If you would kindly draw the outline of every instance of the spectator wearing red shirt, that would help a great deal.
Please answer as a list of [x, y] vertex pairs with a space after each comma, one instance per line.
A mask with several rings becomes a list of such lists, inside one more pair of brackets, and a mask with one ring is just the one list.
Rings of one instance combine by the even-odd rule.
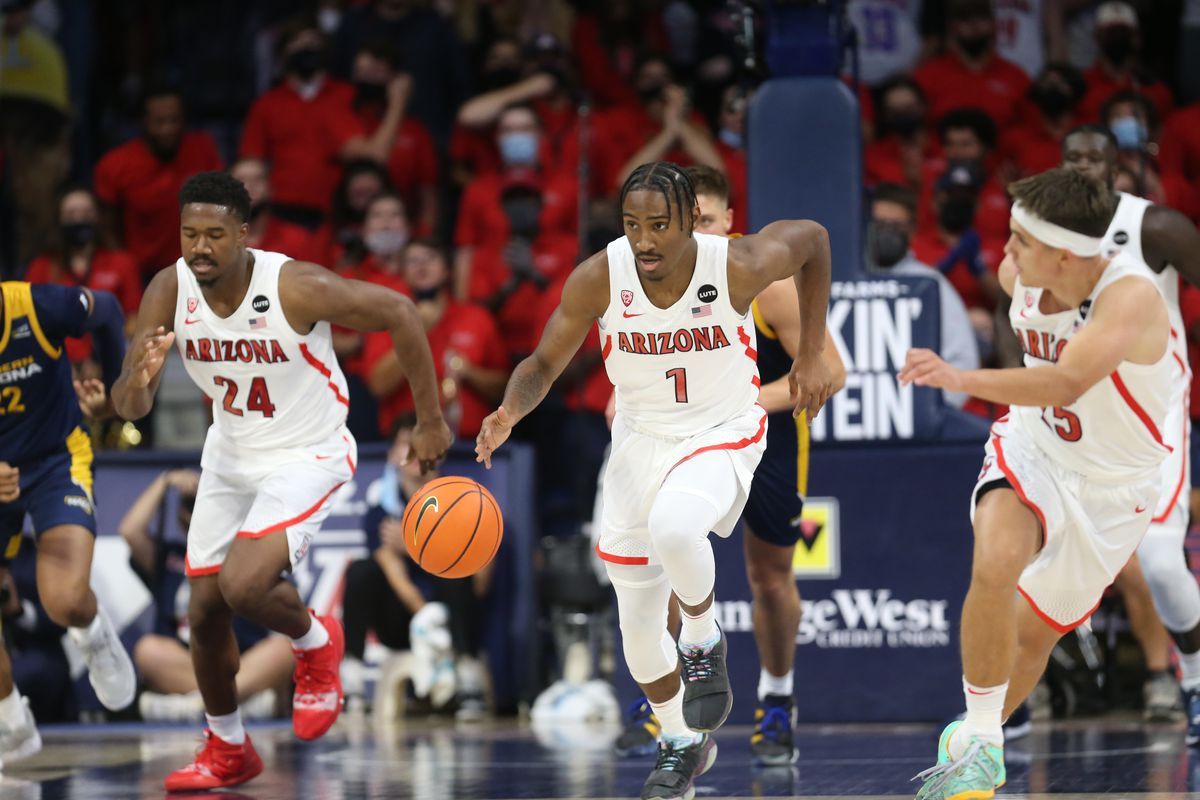
[[[501, 399], [510, 372], [507, 359], [495, 321], [487, 311], [476, 305], [455, 303], [449, 290], [450, 271], [445, 254], [438, 246], [425, 239], [409, 244], [404, 253], [404, 277], [413, 291], [418, 312], [426, 329], [441, 389], [441, 401], [451, 428], [459, 439], [470, 440], [477, 436], [484, 418]], [[380, 404], [380, 430], [389, 430], [396, 417], [414, 408], [403, 370], [388, 334], [369, 334], [364, 346], [364, 357], [368, 365], [368, 385]]]
[[488, 247], [503, 248], [510, 238], [509, 222], [501, 202], [503, 188], [514, 179], [537, 183], [543, 203], [538, 229], [548, 234], [576, 235], [578, 226], [576, 215], [577, 185], [573, 175], [555, 172], [540, 159], [542, 133], [537, 115], [530, 106], [513, 106], [503, 111], [497, 121], [496, 143], [503, 160], [499, 171], [482, 174], [469, 183], [461, 200], [455, 238], [458, 250], [455, 263], [455, 288], [457, 297], [467, 297], [471, 260], [475, 249]]
[[891, 79], [877, 90], [878, 137], [867, 146], [864, 159], [865, 177], [869, 187], [883, 182], [916, 188], [922, 184], [922, 166], [934, 155], [935, 143], [928, 128], [925, 96], [919, 85], [908, 77]]
[[1174, 104], [1169, 87], [1151, 77], [1141, 63], [1140, 56], [1142, 45], [1137, 14], [1129, 4], [1122, 2], [1105, 2], [1096, 10], [1095, 34], [1099, 52], [1098, 60], [1084, 74], [1088, 89], [1079, 109], [1079, 118], [1088, 123], [1097, 119], [1105, 102], [1116, 93], [1122, 91], [1137, 91], [1147, 96], [1155, 105], [1159, 119], [1165, 118], [1172, 110]]
[[1086, 90], [1086, 84], [1079, 70], [1067, 63], [1052, 63], [1045, 66], [1030, 89], [1028, 97], [1032, 110], [1024, 124], [1007, 130], [1001, 135], [1000, 154], [1006, 182], [1040, 173], [1059, 165], [1062, 139], [1074, 124], [1075, 114]]
[[1117, 141], [1120, 165], [1135, 177], [1136, 184], [1132, 193], [1151, 200], [1157, 204], [1174, 208], [1195, 221], [1200, 221], [1200, 203], [1192, 186], [1181, 174], [1163, 171], [1155, 158], [1159, 128], [1156, 106], [1144, 95], [1128, 91], [1118, 93], [1109, 99], [1101, 109], [1101, 123], [1111, 130]]
[[323, 263], [335, 269], [359, 263], [367, 254], [362, 237], [362, 230], [367, 208], [371, 200], [383, 193], [392, 191], [389, 174], [377, 163], [370, 160], [362, 160], [349, 163], [335, 190], [329, 221], [317, 232], [318, 242], [327, 254]]
[[1181, 174], [1188, 180], [1196, 191], [1200, 194], [1200, 102], [1177, 111], [1168, 118], [1161, 137], [1159, 157], [1161, 167], [1165, 172]]
[[319, 243], [315, 234], [301, 226], [278, 217], [270, 210], [270, 185], [269, 172], [266, 163], [256, 158], [241, 158], [230, 167], [230, 174], [245, 186], [251, 200], [250, 216], [248, 220], [247, 246], [272, 252], [283, 253], [297, 260], [325, 264], [328, 253]]
[[[471, 105], [475, 100], [502, 95], [506, 98], [528, 94], [528, 85], [517, 91], [525, 68], [520, 42], [511, 36], [501, 36], [492, 41], [485, 52], [477, 82], [482, 92], [463, 106], [472, 110], [464, 120], [461, 108], [451, 135], [449, 148], [453, 177], [457, 184], [465, 186], [474, 178], [482, 174], [499, 170], [503, 164], [495, 140], [495, 124], [500, 114], [511, 105], [528, 105], [532, 98], [513, 99], [495, 109], [486, 123], [475, 116], [480, 104]], [[494, 105], [487, 101], [484, 108]]]
[[510, 237], [502, 247], [489, 246], [474, 250], [469, 267], [468, 298], [486, 308], [496, 316], [502, 338], [512, 364], [532, 352], [537, 343], [539, 300], [547, 286], [561, 276], [569, 273], [575, 264], [578, 248], [577, 237], [541, 231], [539, 223], [542, 207], [541, 192], [537, 182], [514, 176], [505, 187], [501, 197], [501, 204], [508, 221]]
[[143, 281], [147, 281], [157, 271], [175, 262], [180, 256], [177, 195], [184, 182], [198, 172], [219, 170], [222, 166], [215, 142], [208, 133], [184, 131], [184, 103], [177, 89], [163, 86], [150, 88], [142, 99], [142, 135], [107, 152], [95, 166], [93, 181], [96, 195], [103, 204], [107, 228], [115, 233], [137, 263]]
[[668, 43], [661, 15], [641, 12], [633, 0], [607, 0], [596, 4], [593, 12], [576, 14], [571, 34], [571, 48], [579, 68], [582, 86], [600, 108], [637, 105], [638, 101], [636, 90], [631, 91], [638, 68], [637, 59], [646, 53], [665, 53]]
[[740, 86], [732, 84], [723, 91], [721, 107], [718, 114], [718, 126], [715, 144], [723, 163], [723, 170], [729, 184], [730, 192], [727, 202], [733, 211], [737, 226], [736, 231], [744, 230], [748, 222], [748, 196], [745, 122], [746, 110], [753, 94]]
[[[98, 203], [94, 195], [85, 188], [75, 187], [65, 191], [60, 199], [58, 213], [58, 241], [51, 251], [37, 257], [29, 265], [24, 279], [32, 283], [53, 283], [71, 286], [83, 286], [112, 293], [121, 305], [126, 317], [126, 334], [132, 333], [142, 293], [140, 276], [134, 259], [128, 252], [111, 247], [99, 225], [100, 216]], [[72, 363], [79, 364], [91, 355], [91, 335], [83, 338], [66, 340], [67, 355]]]
[[990, 117], [978, 108], [953, 109], [939, 123], [942, 157], [928, 161], [924, 168], [924, 178], [920, 195], [919, 228], [923, 234], [930, 234], [937, 223], [933, 195], [935, 183], [948, 172], [948, 164], [971, 164], [972, 173], [982, 176], [983, 183], [978, 187], [972, 226], [985, 240], [999, 240], [1002, 244], [1009, 236], [1009, 202], [1005, 189], [994, 173], [993, 152], [996, 146], [997, 130]]
[[1031, 82], [1021, 68], [998, 55], [995, 48], [996, 25], [991, 0], [951, 0], [947, 4], [947, 52], [925, 63], [914, 75], [928, 100], [930, 119], [938, 120], [953, 108], [978, 107], [988, 114], [999, 128], [1005, 128], [1019, 120], [1022, 101]]
[[410, 221], [419, 235], [430, 235], [437, 229], [438, 211], [438, 158], [433, 139], [425, 125], [407, 111], [412, 88], [411, 75], [400, 70], [400, 59], [394, 48], [386, 42], [373, 42], [364, 46], [355, 57], [352, 75], [355, 87], [353, 109], [363, 129], [373, 136], [384, 130], [382, 144], [390, 137], [390, 141], [384, 151], [375, 153], [375, 160], [386, 166], [393, 186], [404, 201], [405, 208], [411, 215]]

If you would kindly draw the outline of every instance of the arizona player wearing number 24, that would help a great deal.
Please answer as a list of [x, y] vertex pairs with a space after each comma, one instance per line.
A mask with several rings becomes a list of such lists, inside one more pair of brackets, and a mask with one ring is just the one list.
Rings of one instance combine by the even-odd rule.
[[1014, 201], [1000, 282], [1013, 299], [1008, 316], [1025, 352], [1025, 368], [959, 371], [926, 350], [910, 350], [900, 381], [961, 392], [1012, 407], [993, 428], [971, 504], [975, 536], [972, 577], [962, 613], [963, 688], [968, 712], [942, 732], [936, 765], [917, 776], [925, 779], [917, 800], [984, 800], [1005, 782], [1002, 721], [1028, 696], [1043, 672], [1057, 639], [1090, 618], [1106, 588], [1130, 559], [1149, 527], [1162, 488], [1161, 464], [1171, 450], [1161, 436], [1177, 373], [1186, 366], [1171, 352], [1168, 308], [1152, 273], [1121, 252], [1109, 259], [1102, 254], [1102, 242], [1113, 214], [1114, 199], [1107, 187], [1061, 167], [1011, 185]]
[[246, 247], [250, 201], [244, 186], [226, 173], [203, 173], [190, 179], [180, 191], [182, 258], [153, 277], [139, 310], [137, 331], [112, 394], [117, 411], [128, 420], [149, 413], [169, 348], [176, 345], [190, 378], [213, 400], [213, 421], [206, 438], [185, 566], [192, 587], [188, 612], [194, 666], [208, 721], [204, 746], [193, 763], [166, 777], [167, 791], [192, 791], [236, 785], [257, 776], [263, 765], [243, 727], [236, 699], [237, 648], [231, 626], [233, 612], [292, 638], [296, 659], [293, 729], [302, 740], [320, 737], [337, 720], [343, 700], [338, 670], [345, 646], [341, 625], [334, 617], [316, 617], [307, 610], [294, 587], [279, 576], [300, 562], [332, 505], [334, 492], [355, 473], [356, 444], [345, 427], [348, 404], [346, 383], [332, 351], [330, 323], [361, 331], [389, 330], [415, 399], [418, 421], [411, 438], [411, 456], [428, 469], [444, 456], [453, 439], [440, 411], [433, 361], [420, 320], [410, 300], [381, 286], [343, 279], [321, 266]]
[[[593, 324], [598, 324], [606, 369], [617, 390], [612, 449], [606, 470], [599, 551], [616, 591], [625, 658], [662, 726], [657, 763], [643, 787], [642, 798], [691, 798], [694, 778], [711, 767], [717, 753], [711, 734], [727, 717], [733, 702], [725, 663], [726, 639], [715, 620], [713, 602], [715, 567], [709, 532], [728, 537], [739, 518], [766, 443], [767, 412], [760, 405], [752, 300], [775, 281], [794, 277], [799, 295], [800, 338], [790, 377], [795, 410], [813, 419], [833, 390], [834, 375], [822, 356], [830, 281], [830, 248], [826, 229], [811, 221], [780, 221], [767, 226], [758, 234], [732, 240], [694, 232], [700, 214], [691, 178], [674, 163], [656, 162], [637, 167], [621, 190], [623, 235], [575, 269], [534, 353], [517, 366], [507, 386], [502, 406], [485, 420], [476, 445], [479, 460], [486, 464], [511, 431], [539, 402], [578, 349]], [[668, 601], [673, 591], [680, 601], [683, 621], [677, 648], [667, 629]]]

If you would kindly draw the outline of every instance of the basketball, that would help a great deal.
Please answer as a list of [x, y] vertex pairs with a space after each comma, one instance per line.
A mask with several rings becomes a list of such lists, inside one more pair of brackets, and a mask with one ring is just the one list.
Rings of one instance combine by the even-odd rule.
[[503, 519], [497, 503], [489, 491], [476, 481], [460, 476], [447, 476], [430, 481], [410, 499], [402, 518], [403, 529], [410, 556], [426, 571], [435, 576], [446, 578], [463, 578], [477, 573], [491, 562], [499, 548], [503, 533]]

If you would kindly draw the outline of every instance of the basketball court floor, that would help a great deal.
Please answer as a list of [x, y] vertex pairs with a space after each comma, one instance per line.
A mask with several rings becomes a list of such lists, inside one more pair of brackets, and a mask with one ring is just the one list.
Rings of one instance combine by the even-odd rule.
[[[386, 798], [498, 800], [517, 798], [637, 798], [651, 764], [645, 760], [615, 760], [608, 749], [614, 730], [583, 729], [535, 731], [527, 725], [506, 721], [483, 725], [413, 724], [380, 727], [346, 716], [330, 734], [316, 743], [298, 743], [286, 722], [249, 729], [267, 768], [260, 777], [234, 791], [173, 796], [233, 800], [369, 800]], [[1002, 797], [1053, 795], [1057, 798], [1183, 797], [1200, 789], [1200, 756], [1186, 751], [1181, 725], [1147, 726], [1130, 717], [1036, 725], [1034, 734], [1008, 747], [1008, 785], [999, 792]], [[800, 760], [791, 768], [753, 769], [747, 749], [748, 727], [727, 727], [717, 734], [720, 752], [715, 768], [698, 782], [697, 798], [754, 797], [798, 797], [849, 798], [913, 796], [912, 775], [929, 766], [938, 730], [930, 726], [812, 726], [799, 731]], [[128, 725], [45, 727], [45, 749], [39, 756], [6, 769], [0, 784], [0, 800], [127, 799], [164, 797], [161, 780], [170, 770], [187, 762], [197, 743], [197, 727]]]

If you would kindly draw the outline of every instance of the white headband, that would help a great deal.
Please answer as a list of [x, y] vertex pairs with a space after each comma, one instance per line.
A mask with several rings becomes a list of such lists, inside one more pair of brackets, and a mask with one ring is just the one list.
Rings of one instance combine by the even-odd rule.
[[1094, 257], [1101, 253], [1102, 239], [1085, 235], [1050, 222], [1033, 214], [1018, 203], [1014, 203], [1011, 210], [1012, 218], [1033, 237], [1050, 247], [1064, 249], [1080, 257]]

